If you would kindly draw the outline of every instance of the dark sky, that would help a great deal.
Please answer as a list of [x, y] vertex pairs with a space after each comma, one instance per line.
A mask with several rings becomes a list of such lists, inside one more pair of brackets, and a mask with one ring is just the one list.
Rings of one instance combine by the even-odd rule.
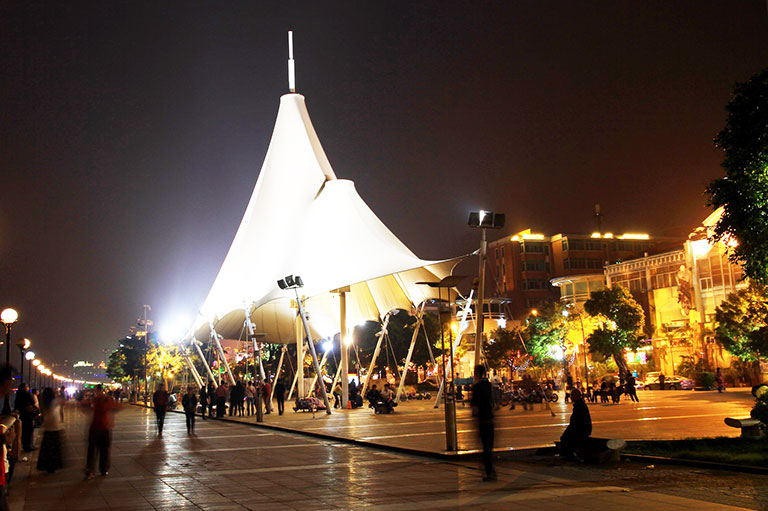
[[507, 213], [509, 232], [530, 226], [545, 233], [594, 231], [593, 203], [602, 203], [606, 228], [617, 232], [642, 231], [657, 235], [686, 232], [707, 216], [703, 187], [719, 173], [720, 155], [711, 142], [723, 123], [731, 86], [768, 65], [768, 26], [765, 1], [663, 1], [525, 2], [79, 2], [1, 2], [0, 7], [0, 307], [16, 306], [22, 318], [15, 331], [32, 339], [35, 351], [47, 361], [102, 357], [150, 303], [158, 326], [180, 313], [192, 316], [204, 299], [234, 235], [262, 164], [281, 94], [286, 93], [286, 30], [294, 29], [298, 90], [306, 96], [311, 117], [337, 176], [354, 180], [360, 194], [391, 230], [422, 258], [444, 258], [474, 249], [479, 234], [466, 227], [467, 211], [482, 208]]

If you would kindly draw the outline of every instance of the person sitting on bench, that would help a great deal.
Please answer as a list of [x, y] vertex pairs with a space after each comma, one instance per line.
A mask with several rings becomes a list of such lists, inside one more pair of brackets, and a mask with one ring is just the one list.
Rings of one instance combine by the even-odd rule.
[[386, 412], [394, 411], [396, 404], [394, 401], [394, 395], [392, 391], [389, 383], [386, 383], [380, 395]]
[[371, 388], [366, 394], [366, 398], [369, 402], [369, 407], [374, 408], [376, 404], [381, 400], [381, 395], [377, 388], [378, 387], [374, 384]]
[[568, 459], [576, 459], [576, 451], [586, 442], [592, 431], [592, 426], [590, 413], [587, 405], [583, 398], [579, 389], [574, 388], [571, 392], [571, 400], [573, 404], [573, 410], [569, 424], [561, 436], [560, 443], [561, 457]]

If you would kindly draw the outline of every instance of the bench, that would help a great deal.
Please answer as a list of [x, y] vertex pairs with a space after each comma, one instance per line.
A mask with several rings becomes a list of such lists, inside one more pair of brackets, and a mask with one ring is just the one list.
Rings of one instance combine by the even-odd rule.
[[[621, 452], [626, 446], [626, 441], [619, 439], [612, 439], [593, 437], [588, 437], [585, 443], [576, 450], [578, 457], [586, 463], [595, 464], [602, 464], [620, 461], [620, 456]], [[555, 443], [558, 453], [560, 449], [560, 442], [556, 441]]]
[[739, 419], [730, 417], [724, 419], [725, 424], [732, 427], [741, 429], [741, 437], [757, 437], [761, 436], [761, 423], [758, 419], [746, 418]]

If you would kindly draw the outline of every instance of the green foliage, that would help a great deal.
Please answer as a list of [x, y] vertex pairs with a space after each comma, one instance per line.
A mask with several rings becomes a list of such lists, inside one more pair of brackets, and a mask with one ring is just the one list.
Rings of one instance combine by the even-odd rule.
[[502, 367], [509, 367], [510, 361], [516, 359], [518, 351], [521, 355], [525, 355], [526, 349], [521, 340], [521, 333], [518, 329], [510, 330], [499, 328], [490, 333], [490, 338], [484, 344], [484, 350], [488, 365], [492, 368], [498, 369]]
[[754, 406], [751, 412], [751, 417], [755, 419], [760, 420], [763, 424], [768, 425], [768, 392], [764, 392], [757, 398]]
[[730, 353], [747, 361], [753, 361], [757, 360], [758, 353], [768, 354], [768, 296], [765, 286], [752, 282], [747, 288], [732, 293], [717, 307], [715, 315], [715, 339]]
[[553, 361], [553, 354], [556, 348], [564, 344], [567, 331], [566, 319], [562, 314], [562, 308], [558, 303], [542, 310], [536, 315], [529, 315], [521, 331], [524, 338], [528, 353], [532, 358], [532, 364], [542, 366], [549, 362]]
[[725, 242], [732, 238], [739, 241], [730, 256], [732, 261], [743, 265], [746, 276], [764, 284], [768, 283], [768, 187], [768, 68], [752, 76], [748, 81], [734, 85], [734, 95], [726, 108], [728, 114], [726, 124], [715, 140], [715, 144], [725, 152], [722, 164], [726, 175], [711, 182], [706, 191], [709, 197], [709, 205], [715, 208], [724, 207], [724, 212], [714, 230], [714, 238]]
[[612, 288], [593, 292], [584, 305], [586, 311], [590, 316], [606, 318], [604, 322], [591, 333], [588, 338], [590, 352], [613, 358], [621, 372], [626, 372], [628, 368], [623, 355], [624, 348], [635, 349], [639, 348], [643, 336], [644, 314], [642, 308], [634, 299], [626, 289], [615, 284]]
[[715, 377], [713, 373], [705, 371], [697, 373], [694, 377], [695, 383], [697, 387], [702, 387], [706, 389], [714, 388], [715, 384]]
[[614, 374], [618, 372], [618, 368], [615, 362], [611, 357], [601, 362], [594, 362], [592, 369], [590, 371], [590, 375], [592, 380], [600, 381], [606, 376], [610, 374]]
[[[675, 370], [675, 374], [691, 379], [697, 380], [697, 379], [701, 373], [708, 372], [711, 374], [711, 368], [707, 362], [703, 359], [694, 360], [694, 357], [690, 356], [681, 356], [682, 360]], [[714, 375], [713, 380], [714, 382]]]
[[107, 375], [115, 380], [124, 382], [129, 381], [135, 376], [143, 377], [143, 358], [147, 351], [147, 347], [143, 337], [133, 335], [118, 340], [118, 348], [111, 353], [108, 359], [107, 371]]
[[[407, 353], [416, 323], [416, 317], [410, 315], [404, 311], [399, 312], [391, 317], [388, 326], [388, 331], [398, 366], [401, 367]], [[415, 366], [421, 366], [430, 360], [429, 349], [424, 334], [424, 329], [426, 329], [430, 344], [434, 347], [433, 351], [436, 357], [439, 353], [440, 339], [440, 324], [436, 315], [425, 313], [424, 318], [424, 328], [420, 328], [416, 341], [411, 361]], [[381, 325], [376, 322], [367, 322], [354, 328], [354, 337], [358, 346], [361, 363], [367, 368], [373, 355], [378, 338], [376, 334], [381, 331]], [[381, 352], [374, 371], [382, 371], [387, 364], [386, 346], [382, 343]], [[444, 332], [446, 347], [449, 343], [449, 325], [447, 325]], [[392, 362], [392, 356], [390, 351], [390, 366]], [[356, 360], [353, 353], [350, 360]]]

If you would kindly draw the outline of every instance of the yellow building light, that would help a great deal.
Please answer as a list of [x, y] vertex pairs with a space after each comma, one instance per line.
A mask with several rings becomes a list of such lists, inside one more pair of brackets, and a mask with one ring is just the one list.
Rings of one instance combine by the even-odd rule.
[[591, 238], [599, 238], [601, 237], [601, 233], [597, 232], [593, 232], [591, 235]]
[[626, 233], [619, 236], [618, 235], [618, 239], [627, 240], [647, 240], [651, 237], [647, 234]]
[[527, 233], [522, 236], [524, 240], [542, 240], [546, 237], [542, 234], [535, 234]]
[[613, 233], [609, 232], [608, 232], [603, 235], [604, 238], [608, 238], [609, 239], [614, 237]]

